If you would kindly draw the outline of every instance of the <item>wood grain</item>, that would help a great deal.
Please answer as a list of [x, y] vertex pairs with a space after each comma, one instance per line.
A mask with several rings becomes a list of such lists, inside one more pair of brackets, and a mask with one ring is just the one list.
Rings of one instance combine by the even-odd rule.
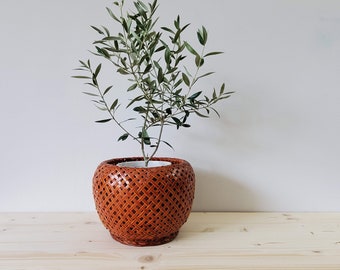
[[96, 213], [1, 213], [0, 218], [0, 270], [54, 270], [61, 269], [66, 270], [73, 269], [90, 270], [134, 269], [138, 270], [157, 269], [205, 269], [241, 269], [263, 270], [272, 269], [335, 269], [340, 270], [340, 213], [192, 213], [188, 221], [182, 228], [177, 238], [172, 242], [164, 245], [152, 247], [134, 247], [126, 246], [114, 241], [103, 227], [98, 218]]

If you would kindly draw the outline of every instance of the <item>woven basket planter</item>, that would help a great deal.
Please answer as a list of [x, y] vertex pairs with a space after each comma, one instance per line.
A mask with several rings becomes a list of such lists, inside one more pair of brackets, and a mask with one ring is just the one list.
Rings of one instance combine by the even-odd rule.
[[184, 160], [173, 158], [154, 158], [153, 160], [170, 162], [172, 164], [165, 166], [142, 168], [133, 168], [116, 165], [119, 163], [138, 160], [142, 160], [142, 158], [120, 158], [104, 161], [99, 165], [94, 175], [93, 182], [93, 191], [97, 212], [103, 224], [107, 228], [114, 239], [124, 244], [138, 246], [147, 246], [163, 244], [169, 242], [175, 238], [180, 228], [186, 221], [190, 213], [194, 196], [195, 182], [195, 178], [193, 170], [190, 164]]

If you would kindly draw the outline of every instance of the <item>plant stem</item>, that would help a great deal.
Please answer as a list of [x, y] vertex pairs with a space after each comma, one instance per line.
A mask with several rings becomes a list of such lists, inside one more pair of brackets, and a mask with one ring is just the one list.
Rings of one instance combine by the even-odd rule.
[[157, 140], [156, 146], [152, 154], [151, 154], [149, 159], [151, 159], [153, 156], [154, 158], [154, 156], [158, 150], [159, 146], [160, 145], [163, 132], [164, 126], [164, 120], [162, 120], [160, 126], [159, 136]]

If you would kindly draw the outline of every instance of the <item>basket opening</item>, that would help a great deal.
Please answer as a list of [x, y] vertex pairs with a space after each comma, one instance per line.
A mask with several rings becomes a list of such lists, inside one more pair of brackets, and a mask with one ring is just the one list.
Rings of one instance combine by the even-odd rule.
[[[137, 168], [146, 168], [145, 163], [144, 161], [136, 160], [132, 161], [128, 161], [117, 163], [116, 165], [120, 167]], [[171, 165], [171, 162], [166, 161], [150, 160], [147, 168], [149, 168], [167, 166]]]

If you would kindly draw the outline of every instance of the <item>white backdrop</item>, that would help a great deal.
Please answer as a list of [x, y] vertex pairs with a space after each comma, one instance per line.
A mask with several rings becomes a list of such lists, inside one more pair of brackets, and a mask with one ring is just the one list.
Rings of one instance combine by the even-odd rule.
[[[214, 117], [209, 120], [196, 119], [192, 123], [192, 128], [178, 133], [170, 132], [168, 137], [176, 150], [162, 149], [160, 155], [183, 157], [192, 163], [197, 175], [197, 188], [194, 210], [263, 211], [340, 211], [340, 170], [339, 166], [340, 144], [340, 1], [320, 0], [212, 0], [208, 1], [186, 0], [159, 0], [161, 22], [170, 22], [180, 13], [184, 22], [191, 22], [192, 31], [203, 24], [209, 31], [209, 49], [226, 51], [223, 55], [210, 60], [210, 66], [218, 73], [205, 82], [209, 88], [224, 81], [236, 93], [231, 99], [220, 105], [221, 119]], [[81, 82], [70, 78], [78, 60], [89, 56], [87, 51], [96, 35], [88, 26], [106, 24], [108, 20], [105, 9], [112, 1], [68, 0], [52, 1], [40, 0], [22, 1], [2, 0], [0, 4], [0, 80], [1, 100], [0, 113], [1, 129], [0, 152], [0, 211], [83, 211], [94, 210], [91, 191], [91, 178], [99, 161], [113, 157], [139, 155], [132, 143], [116, 143], [117, 134], [114, 126], [94, 124], [100, 116], [87, 97], [81, 94], [84, 88]], [[121, 83], [117, 76], [117, 86]]]

